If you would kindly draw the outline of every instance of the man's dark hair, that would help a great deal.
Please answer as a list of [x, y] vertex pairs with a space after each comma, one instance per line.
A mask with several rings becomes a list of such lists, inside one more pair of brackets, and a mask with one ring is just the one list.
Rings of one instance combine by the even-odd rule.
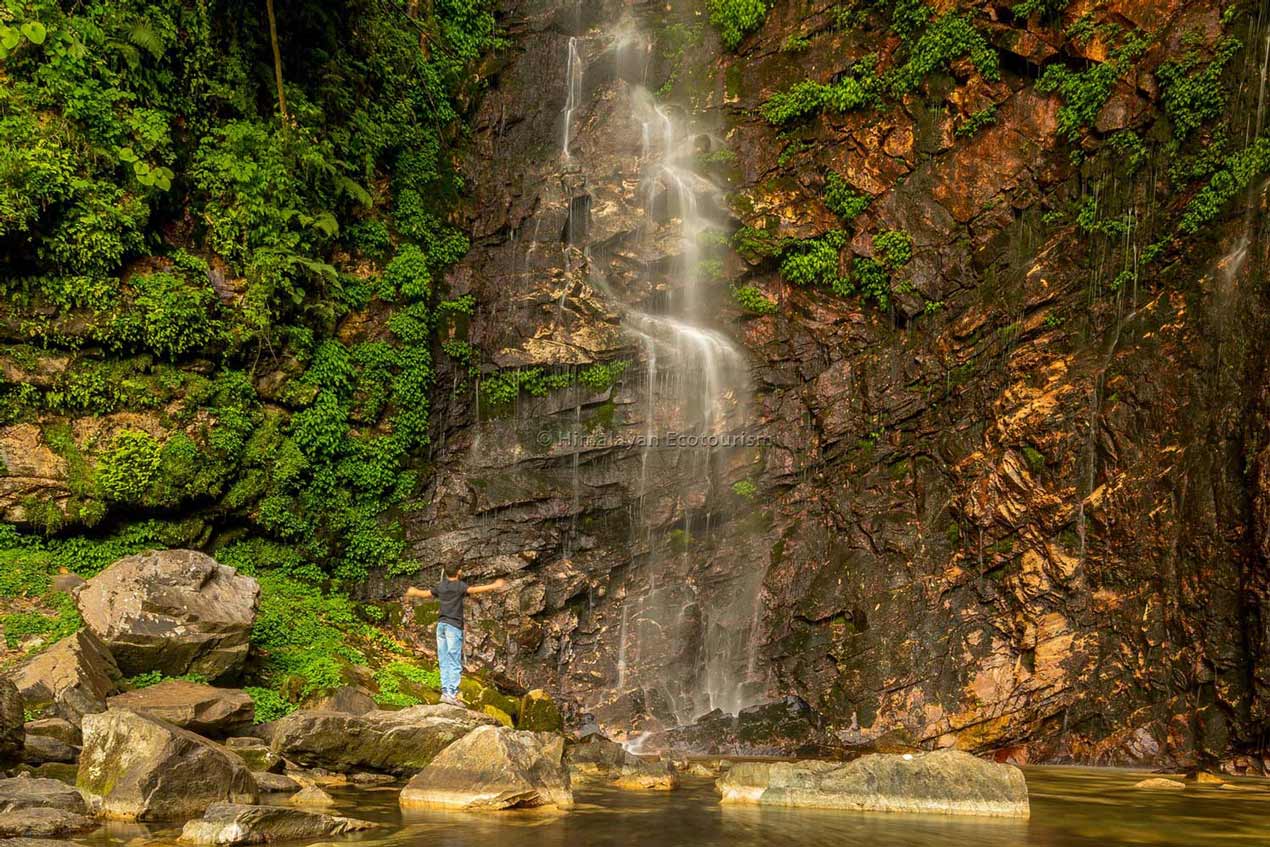
[[460, 564], [456, 563], [446, 563], [443, 569], [445, 577], [452, 580], [456, 579], [459, 577], [461, 570]]

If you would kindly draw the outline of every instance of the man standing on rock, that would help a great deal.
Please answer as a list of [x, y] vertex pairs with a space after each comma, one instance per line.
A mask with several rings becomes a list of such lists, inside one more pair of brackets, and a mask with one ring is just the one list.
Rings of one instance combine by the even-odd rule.
[[436, 587], [430, 590], [411, 587], [406, 590], [406, 598], [437, 599], [441, 606], [436, 630], [438, 663], [440, 668], [442, 696], [441, 702], [453, 705], [463, 705], [458, 698], [462, 669], [462, 659], [464, 616], [464, 598], [468, 595], [473, 595], [504, 590], [508, 584], [503, 578], [481, 586], [470, 586], [462, 580], [461, 567], [456, 564], [447, 564], [444, 568], [442, 577]]

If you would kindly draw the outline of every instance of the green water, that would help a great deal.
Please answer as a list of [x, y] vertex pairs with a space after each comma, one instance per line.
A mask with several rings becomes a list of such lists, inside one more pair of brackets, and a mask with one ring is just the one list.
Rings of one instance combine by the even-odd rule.
[[[1125, 771], [1032, 767], [1026, 770], [1033, 806], [1030, 821], [983, 818], [870, 814], [826, 811], [720, 807], [710, 780], [687, 778], [681, 791], [661, 793], [582, 788], [575, 791], [578, 807], [566, 814], [535, 812], [463, 813], [431, 811], [402, 814], [396, 807], [397, 788], [333, 790], [340, 804], [332, 813], [374, 819], [388, 827], [357, 839], [357, 847], [508, 847], [526, 845], [570, 847], [740, 847], [789, 844], [801, 847], [953, 847], [1112, 847], [1116, 845], [1152, 845], [1184, 847], [1270, 844], [1270, 780], [1232, 780], [1243, 790], [1231, 791], [1194, 784], [1179, 792], [1153, 792], [1131, 787], [1146, 774]], [[131, 825], [113, 825], [82, 841], [95, 847], [134, 847], [172, 843], [176, 832]]]

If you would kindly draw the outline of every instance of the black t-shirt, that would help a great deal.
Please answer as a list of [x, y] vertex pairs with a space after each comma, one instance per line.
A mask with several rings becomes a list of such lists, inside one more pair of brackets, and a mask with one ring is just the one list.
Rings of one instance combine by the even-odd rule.
[[461, 629], [464, 625], [464, 599], [469, 587], [467, 583], [461, 580], [451, 580], [442, 578], [440, 582], [431, 590], [440, 603], [440, 609], [439, 620], [448, 623]]

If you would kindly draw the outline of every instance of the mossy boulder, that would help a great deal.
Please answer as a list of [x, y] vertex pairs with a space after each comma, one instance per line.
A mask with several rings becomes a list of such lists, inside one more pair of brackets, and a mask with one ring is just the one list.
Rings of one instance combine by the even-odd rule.
[[514, 723], [512, 717], [504, 711], [493, 705], [487, 704], [482, 709], [483, 712], [496, 720], [502, 725], [509, 728], [514, 728]]
[[564, 724], [563, 717], [557, 705], [550, 695], [540, 689], [535, 689], [524, 695], [520, 700], [518, 729], [539, 732], [562, 732]]
[[472, 708], [481, 710], [487, 705], [495, 707], [515, 720], [520, 712], [520, 703], [516, 698], [508, 696], [502, 693], [494, 686], [472, 677], [464, 677], [460, 683], [460, 694], [463, 701]]

